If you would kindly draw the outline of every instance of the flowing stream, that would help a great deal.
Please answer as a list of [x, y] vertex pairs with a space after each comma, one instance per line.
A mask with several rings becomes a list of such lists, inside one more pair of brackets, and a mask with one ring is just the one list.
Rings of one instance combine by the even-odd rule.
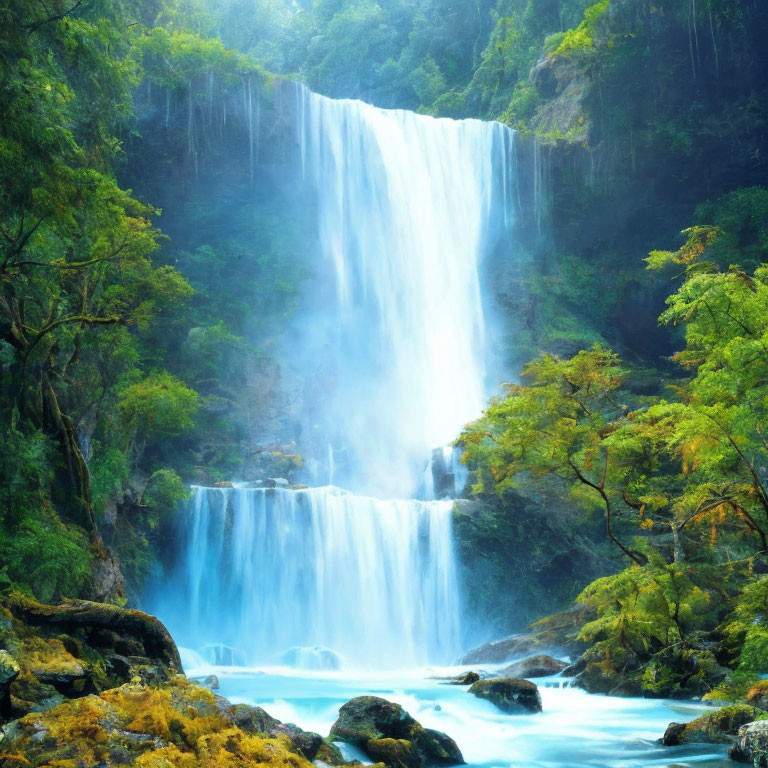
[[[436, 119], [403, 111], [378, 109], [358, 101], [327, 99], [298, 86], [295, 92], [295, 125], [304, 182], [315, 194], [322, 263], [317, 266], [332, 287], [293, 351], [306, 376], [305, 419], [318, 444], [312, 472], [317, 487], [195, 488], [177, 543], [178, 565], [150, 603], [183, 647], [189, 674], [217, 673], [225, 697], [264, 706], [272, 715], [326, 735], [341, 704], [356, 694], [378, 694], [399, 702], [421, 722], [454, 736], [469, 763], [480, 766], [721, 766], [723, 749], [690, 747], [665, 752], [655, 742], [671, 719], [691, 719], [701, 710], [696, 705], [593, 697], [573, 689], [543, 688], [544, 714], [518, 717], [500, 714], [492, 705], [429, 677], [455, 660], [462, 649], [461, 603], [452, 529], [452, 501], [439, 498], [461, 490], [462, 470], [447, 445], [482, 408], [490, 391], [486, 379], [488, 313], [482, 283], [482, 261], [514, 225], [517, 188], [514, 133], [498, 123]], [[333, 385], [313, 392], [315, 369], [321, 367]]]

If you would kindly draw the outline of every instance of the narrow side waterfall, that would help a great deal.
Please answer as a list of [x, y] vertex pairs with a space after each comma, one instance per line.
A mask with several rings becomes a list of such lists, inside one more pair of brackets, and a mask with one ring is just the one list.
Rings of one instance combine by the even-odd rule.
[[448, 445], [482, 409], [486, 399], [487, 320], [481, 276], [481, 263], [512, 225], [517, 190], [513, 132], [499, 123], [437, 119], [404, 111], [382, 110], [357, 101], [329, 99], [296, 87], [295, 116], [303, 183], [309, 186], [316, 210], [320, 244], [317, 289], [297, 323], [288, 356], [301, 387], [298, 421], [302, 424], [300, 450], [307, 455], [315, 488], [196, 488], [183, 529], [177, 567], [153, 606], [182, 644], [199, 650], [218, 663], [287, 663], [295, 666], [384, 668], [453, 662], [460, 651], [460, 601], [452, 531], [452, 502], [429, 500], [452, 495], [462, 488], [467, 475]]
[[186, 552], [169, 600], [161, 613], [183, 645], [193, 646], [213, 660], [242, 663], [282, 663], [320, 668], [370, 666], [382, 668], [454, 661], [459, 651], [459, 600], [451, 530], [452, 502], [386, 501], [356, 496], [331, 486], [304, 490], [196, 488], [188, 510]]
[[324, 297], [331, 319], [324, 344], [322, 366], [333, 369], [334, 387], [310, 404], [315, 429], [335, 448], [337, 483], [373, 495], [403, 497], [415, 494], [423, 467], [433, 449], [451, 442], [466, 423], [480, 414], [489, 393], [485, 382], [486, 322], [480, 275], [481, 261], [512, 222], [515, 194], [514, 133], [501, 123], [433, 118], [406, 111], [379, 109], [359, 101], [330, 99], [297, 87], [297, 117], [304, 177], [316, 189], [321, 247], [332, 280], [332, 294]]

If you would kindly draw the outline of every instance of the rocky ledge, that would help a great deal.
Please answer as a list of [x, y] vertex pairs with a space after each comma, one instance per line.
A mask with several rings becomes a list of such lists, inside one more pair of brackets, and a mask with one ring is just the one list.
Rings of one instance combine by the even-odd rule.
[[0, 597], [0, 767], [5, 768], [31, 768], [54, 765], [58, 768], [83, 768], [100, 765], [133, 765], [148, 768], [191, 768], [210, 765], [240, 767], [271, 765], [304, 768], [314, 759], [333, 766], [344, 763], [339, 750], [320, 736], [276, 720], [259, 708], [233, 704], [184, 678], [177, 648], [161, 621], [142, 612], [88, 601], [68, 601], [55, 606], [41, 604], [17, 592]]
[[0, 599], [0, 704], [0, 719], [7, 720], [52, 708], [67, 700], [95, 694], [133, 680], [145, 683], [159, 683], [169, 680], [182, 670], [177, 648], [164, 626], [155, 618], [141, 612], [87, 601], [68, 601], [55, 606], [41, 604], [19, 593], [9, 593]]
[[159, 686], [130, 683], [100, 693], [68, 701], [45, 712], [29, 714], [5, 726], [0, 763], [5, 768], [24, 768], [55, 765], [61, 768], [109, 765], [134, 765], [138, 768], [193, 768], [197, 766], [219, 766], [246, 767], [266, 764], [288, 768], [309, 768], [311, 759], [317, 757], [332, 762], [335, 752], [314, 734], [309, 754], [304, 752], [300, 743], [271, 723], [262, 722], [259, 712], [249, 717], [205, 689], [190, 683], [180, 676]]

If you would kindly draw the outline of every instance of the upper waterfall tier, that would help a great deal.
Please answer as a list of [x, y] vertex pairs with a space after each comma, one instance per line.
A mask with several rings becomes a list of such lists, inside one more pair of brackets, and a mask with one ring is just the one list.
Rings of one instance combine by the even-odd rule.
[[459, 597], [453, 550], [451, 502], [385, 501], [353, 495], [333, 487], [299, 490], [197, 488], [188, 510], [177, 572], [154, 605], [182, 645], [199, 649], [222, 644], [233, 649], [224, 658], [218, 650], [210, 659], [227, 663], [285, 663], [295, 666], [371, 666], [387, 668], [453, 661], [459, 651]]
[[[306, 332], [306, 358], [330, 374], [333, 384], [308, 403], [310, 423], [334, 449], [337, 483], [369, 494], [403, 496], [414, 494], [430, 450], [454, 440], [463, 425], [480, 414], [486, 398], [486, 319], [480, 269], [482, 259], [512, 223], [515, 185], [514, 132], [499, 123], [434, 118], [405, 111], [379, 109], [359, 101], [326, 99], [298, 85], [296, 110], [304, 178], [315, 188], [325, 269], [332, 271], [331, 295], [323, 298], [327, 314]], [[326, 482], [327, 473], [314, 479]]]

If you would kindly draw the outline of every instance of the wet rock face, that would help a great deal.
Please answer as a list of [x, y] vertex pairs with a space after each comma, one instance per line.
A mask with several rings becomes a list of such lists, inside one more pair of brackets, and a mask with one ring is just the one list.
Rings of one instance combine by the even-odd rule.
[[738, 731], [736, 742], [729, 750], [728, 754], [731, 759], [740, 762], [752, 764], [756, 768], [768, 768], [768, 719], [744, 724]]
[[668, 726], [662, 739], [662, 745], [667, 746], [674, 746], [685, 743], [733, 743], [742, 726], [755, 720], [761, 713], [753, 707], [745, 705], [725, 706], [713, 712], [701, 716], [686, 724], [672, 723]]
[[375, 762], [381, 762], [392, 768], [422, 768], [435, 765], [445, 766], [463, 764], [463, 757], [456, 743], [444, 733], [424, 728], [399, 705], [378, 697], [364, 696], [352, 699], [341, 707], [338, 718], [331, 729], [330, 738], [357, 746]]
[[508, 678], [531, 678], [551, 676], [559, 673], [568, 667], [568, 664], [545, 654], [539, 654], [514, 663], [499, 672], [497, 676]]
[[468, 692], [478, 697], [492, 702], [498, 709], [508, 714], [520, 714], [537, 713], [542, 711], [542, 703], [540, 694], [536, 685], [530, 681], [514, 678], [480, 680], [473, 684]]
[[156, 619], [140, 612], [86, 601], [69, 601], [56, 606], [44, 605], [15, 592], [4, 596], [0, 605], [0, 648], [4, 649], [0, 659], [0, 719], [6, 720], [49, 709], [69, 699], [84, 697], [137, 678], [147, 683], [158, 683], [168, 680], [182, 670], [176, 646], [163, 625]]

